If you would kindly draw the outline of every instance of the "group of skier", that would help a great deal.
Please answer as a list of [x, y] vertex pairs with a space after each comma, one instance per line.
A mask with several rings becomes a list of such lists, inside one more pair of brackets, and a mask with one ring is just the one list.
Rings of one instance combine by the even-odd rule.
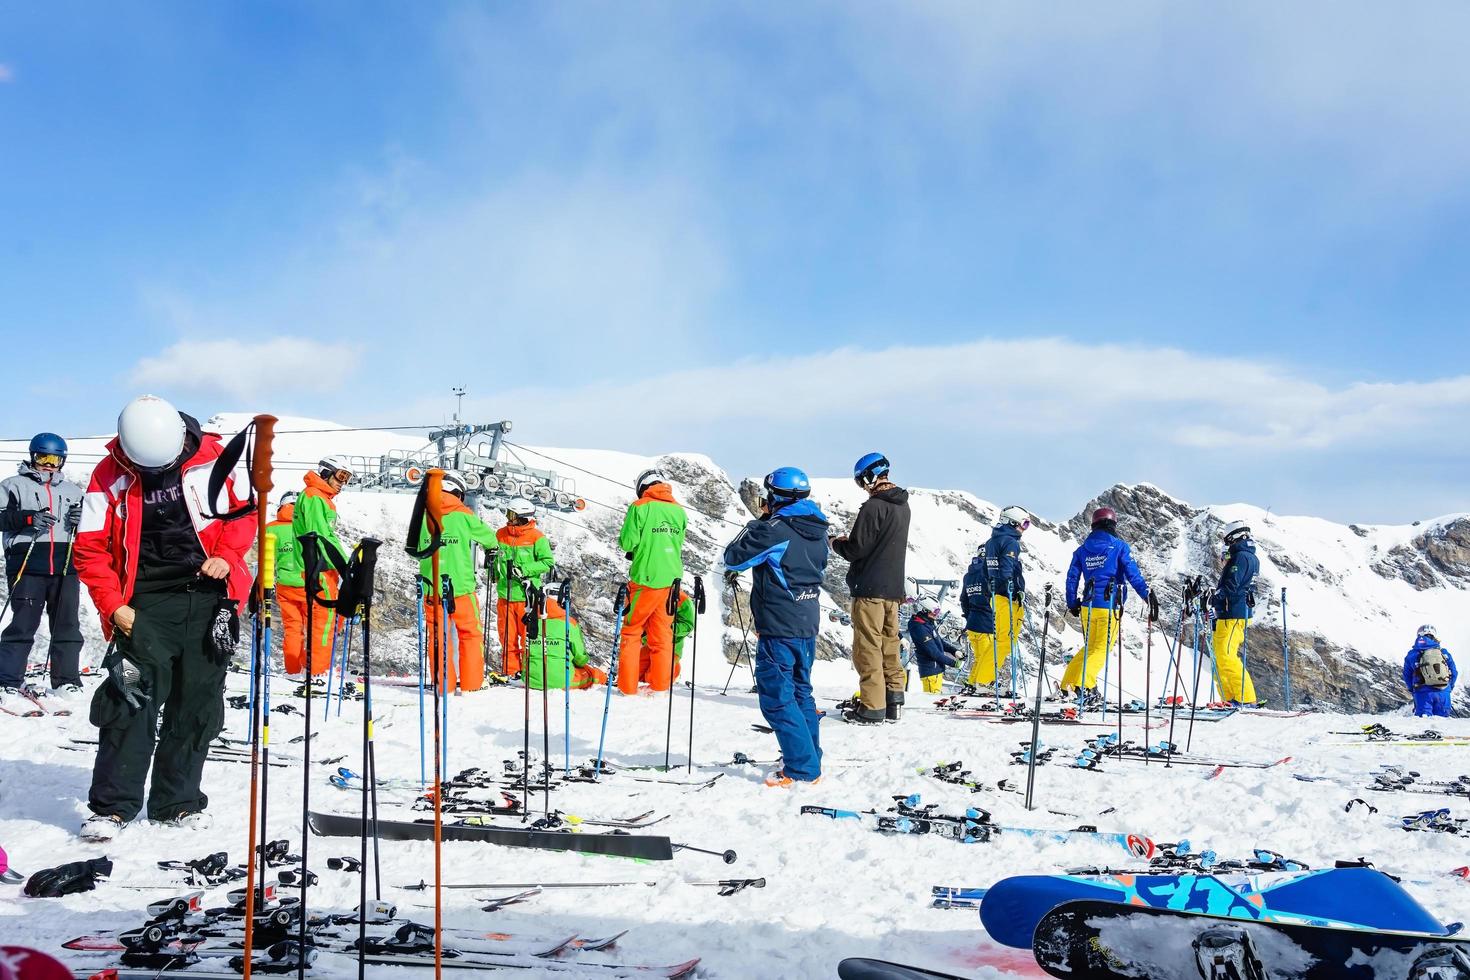
[[[66, 442], [51, 433], [37, 435], [17, 474], [0, 483], [0, 513], [12, 618], [0, 639], [0, 708], [16, 713], [40, 696], [80, 693], [79, 579], [86, 584], [109, 645], [89, 715], [100, 731], [84, 836], [106, 840], [146, 807], [150, 820], [190, 826], [207, 820], [200, 780], [208, 746], [223, 728], [222, 692], [253, 578], [245, 560], [254, 540], [252, 522], [235, 520], [249, 495], [231, 479], [209, 486], [223, 442], [163, 399], [144, 395], [127, 405], [85, 492], [64, 477]], [[429, 650], [453, 649], [431, 681], [447, 692], [478, 691], [487, 677], [475, 546], [495, 585], [502, 672], [538, 688], [614, 683], [625, 694], [669, 690], [680, 671], [683, 640], [695, 628], [695, 602], [683, 585], [687, 515], [662, 472], [652, 468], [638, 475], [617, 543], [629, 563], [627, 604], [620, 614], [615, 680], [590, 665], [580, 625], [554, 596], [555, 554], [536, 524], [536, 506], [521, 497], [508, 503], [505, 526], [491, 529], [466, 502], [468, 484], [457, 472], [444, 474], [439, 583], [424, 561], [419, 585]], [[878, 725], [901, 720], [907, 677], [898, 651], [910, 517], [907, 491], [892, 482], [887, 457], [869, 452], [854, 465], [854, 480], [867, 496], [847, 534], [832, 534], [804, 471], [784, 466], [766, 475], [758, 513], [723, 550], [726, 578], [753, 572], [750, 602], [757, 642], [753, 671], [761, 710], [780, 742], [783, 767], [766, 780], [779, 787], [820, 779], [822, 753], [811, 676], [821, 618], [819, 598], [830, 554], [846, 559], [859, 692], [843, 714], [851, 724]], [[287, 674], [318, 675], [329, 670], [339, 625], [332, 605], [349, 551], [339, 536], [336, 497], [356, 476], [347, 457], [328, 455], [279, 501], [266, 535], [273, 550]], [[1117, 530], [1117, 514], [1102, 506], [1091, 514], [1091, 532], [1074, 551], [1065, 584], [1066, 610], [1081, 623], [1084, 641], [1061, 677], [1062, 694], [1100, 701], [1097, 680], [1113, 645], [1130, 588], [1157, 620], [1158, 602]], [[999, 692], [1026, 614], [1021, 542], [1031, 515], [1013, 505], [1005, 509], [965, 575], [960, 599], [972, 657], [964, 681]], [[1239, 652], [1254, 605], [1252, 587], [1259, 570], [1249, 527], [1237, 520], [1224, 528], [1223, 567], [1214, 592], [1213, 663], [1221, 698], [1245, 705], [1257, 699]], [[1403, 677], [1420, 714], [1446, 714], [1457, 672], [1434, 627], [1425, 625], [1404, 663]], [[939, 633], [939, 609], [920, 608], [907, 624], [925, 692], [937, 693], [943, 672], [960, 666], [961, 650]], [[43, 612], [50, 618], [50, 693], [24, 683], [26, 661]], [[312, 541], [325, 569], [309, 582], [305, 542]]]

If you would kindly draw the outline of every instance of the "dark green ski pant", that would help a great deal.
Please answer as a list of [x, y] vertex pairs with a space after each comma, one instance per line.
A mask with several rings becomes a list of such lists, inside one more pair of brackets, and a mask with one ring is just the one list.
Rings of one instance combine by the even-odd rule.
[[201, 579], [198, 588], [136, 595], [131, 604], [137, 613], [131, 637], [116, 634], [117, 652], [137, 665], [141, 673], [140, 687], [149, 697], [138, 710], [131, 707], [112, 680], [105, 681], [93, 696], [89, 720], [99, 728], [99, 744], [88, 803], [94, 813], [132, 820], [143, 807], [145, 781], [152, 761], [152, 778], [148, 801], [148, 818], [161, 821], [206, 808], [208, 801], [200, 786], [208, 746], [223, 728], [223, 688], [227, 662], [216, 655], [210, 633], [221, 592]]

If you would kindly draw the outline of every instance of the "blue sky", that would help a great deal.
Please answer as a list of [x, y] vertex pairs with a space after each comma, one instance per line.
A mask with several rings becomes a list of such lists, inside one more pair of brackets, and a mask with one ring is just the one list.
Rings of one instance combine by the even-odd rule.
[[903, 483], [962, 487], [1060, 519], [1112, 482], [1149, 480], [1195, 503], [1240, 501], [1345, 520], [1399, 522], [1467, 508], [1470, 331], [1470, 64], [1461, 55], [1470, 9], [1457, 4], [1132, 4], [1120, 6], [943, 3], [679, 4], [156, 3], [18, 5], [0, 14], [0, 329], [11, 355], [4, 435], [104, 432], [127, 397], [151, 389], [202, 416], [226, 409], [301, 414], [362, 425], [439, 421], [462, 383], [472, 418], [514, 418], [522, 442], [648, 451], [706, 451], [738, 476], [792, 463], [830, 476], [873, 447], [888, 452]]

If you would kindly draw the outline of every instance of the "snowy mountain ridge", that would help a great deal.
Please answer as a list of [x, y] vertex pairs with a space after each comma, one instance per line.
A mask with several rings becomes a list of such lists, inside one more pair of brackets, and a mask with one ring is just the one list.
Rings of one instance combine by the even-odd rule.
[[[1217, 574], [1220, 529], [1228, 520], [1246, 520], [1252, 527], [1262, 568], [1246, 655], [1262, 695], [1278, 702], [1282, 695], [1281, 588], [1285, 588], [1294, 698], [1350, 710], [1385, 710], [1405, 703], [1397, 670], [1420, 622], [1435, 622], [1452, 652], [1470, 640], [1470, 626], [1454, 615], [1470, 598], [1470, 514], [1455, 514], [1407, 525], [1341, 525], [1315, 517], [1277, 515], [1245, 502], [1195, 507], [1148, 483], [1112, 486], [1059, 523], [1038, 514], [1024, 538], [1029, 614], [1021, 655], [1033, 663], [1041, 628], [1038, 608], [1045, 583], [1055, 587], [1048, 631], [1047, 672], [1054, 677], [1081, 642], [1078, 624], [1063, 615], [1061, 592], [1072, 550], [1088, 530], [1087, 514], [1097, 505], [1112, 506], [1147, 580], [1159, 590], [1164, 613], [1153, 642], [1149, 688], [1156, 693], [1166, 671], [1166, 650], [1179, 626], [1179, 599], [1186, 576]], [[740, 622], [749, 623], [742, 586], [739, 613], [716, 577], [722, 547], [748, 518], [759, 490], [759, 476], [734, 480], [710, 458], [691, 452], [648, 457], [614, 451], [540, 448], [509, 444], [510, 457], [572, 477], [588, 508], [576, 514], [546, 513], [540, 523], [556, 547], [560, 570], [575, 577], [575, 597], [598, 659], [610, 652], [611, 597], [626, 567], [614, 541], [638, 471], [660, 465], [691, 512], [685, 561], [691, 574], [704, 574], [713, 600], [701, 628], [723, 628], [725, 652], [732, 659], [740, 649]], [[913, 512], [908, 577], [957, 581], [989, 534], [999, 506], [967, 491], [910, 487]], [[386, 656], [413, 657], [412, 563], [401, 549], [411, 503], [407, 494], [345, 492], [338, 499], [345, 532], [384, 538], [380, 607]], [[283, 417], [277, 424], [275, 496], [299, 485], [300, 476], [329, 451], [364, 457], [425, 446], [419, 436], [353, 429], [321, 420]], [[823, 591], [824, 625], [820, 655], [841, 658], [850, 647], [844, 562], [834, 556]], [[838, 532], [850, 526], [865, 495], [846, 478], [814, 478], [813, 494]], [[1125, 693], [1142, 698], [1146, 634], [1135, 602], [1123, 626]], [[103, 452], [103, 440], [74, 440], [68, 474], [78, 480]], [[250, 416], [224, 413], [209, 419], [206, 428], [224, 433], [236, 432]], [[0, 448], [7, 459], [25, 448], [13, 442]], [[953, 592], [945, 609], [959, 616]], [[905, 484], [901, 458], [893, 475]], [[1193, 629], [1186, 627], [1186, 662]], [[493, 525], [499, 515], [481, 511]]]

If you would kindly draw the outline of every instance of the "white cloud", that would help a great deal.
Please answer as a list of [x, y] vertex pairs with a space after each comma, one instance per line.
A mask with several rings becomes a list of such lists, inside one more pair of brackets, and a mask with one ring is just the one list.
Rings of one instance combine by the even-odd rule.
[[346, 345], [325, 343], [303, 338], [277, 337], [255, 342], [232, 340], [179, 340], [156, 356], [140, 359], [128, 377], [134, 385], [225, 393], [243, 399], [301, 391], [337, 390], [358, 365], [358, 351]]

